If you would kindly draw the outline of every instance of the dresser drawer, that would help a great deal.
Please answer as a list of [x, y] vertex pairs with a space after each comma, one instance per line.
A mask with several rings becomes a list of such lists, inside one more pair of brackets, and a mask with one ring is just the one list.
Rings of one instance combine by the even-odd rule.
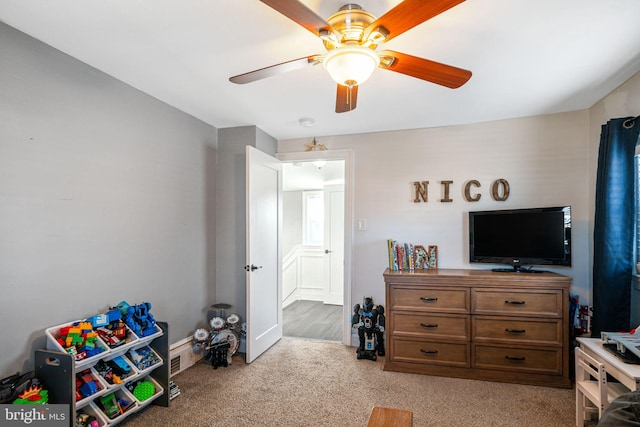
[[470, 367], [470, 343], [446, 343], [424, 340], [420, 341], [416, 341], [400, 339], [392, 339], [391, 342], [392, 347], [393, 361], [414, 362], [429, 364]]
[[472, 290], [472, 314], [500, 314], [530, 316], [542, 316], [562, 318], [563, 309], [562, 290], [505, 290], [489, 288], [478, 288]]
[[414, 288], [398, 287], [393, 289], [389, 297], [390, 310], [429, 311], [435, 311], [455, 313], [468, 313], [470, 305], [470, 293], [469, 288], [440, 288], [436, 287], [422, 288]]
[[446, 314], [414, 314], [398, 313], [392, 312], [393, 333], [398, 335], [440, 339], [444, 338], [462, 340], [468, 341], [470, 336], [470, 315]]
[[543, 345], [562, 345], [562, 323], [560, 319], [551, 319], [539, 321], [517, 318], [477, 316], [473, 318], [472, 325], [472, 340], [479, 342], [492, 342], [519, 343]]
[[534, 373], [562, 375], [562, 348], [521, 348], [506, 346], [505, 347], [476, 344], [474, 350], [472, 366], [476, 368], [482, 368]]

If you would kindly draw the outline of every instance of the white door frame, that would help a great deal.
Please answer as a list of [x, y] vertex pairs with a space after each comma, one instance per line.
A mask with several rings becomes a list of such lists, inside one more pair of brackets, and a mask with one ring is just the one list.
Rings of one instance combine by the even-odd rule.
[[354, 194], [353, 189], [353, 179], [354, 175], [353, 170], [353, 159], [354, 155], [352, 150], [328, 150], [324, 151], [318, 151], [279, 153], [275, 156], [282, 162], [303, 162], [317, 160], [344, 160], [345, 164], [344, 173], [344, 244], [344, 279], [343, 302], [343, 337], [342, 341], [344, 345], [351, 345], [351, 324], [352, 302], [351, 296], [352, 278], [353, 240], [354, 236], [353, 201]]

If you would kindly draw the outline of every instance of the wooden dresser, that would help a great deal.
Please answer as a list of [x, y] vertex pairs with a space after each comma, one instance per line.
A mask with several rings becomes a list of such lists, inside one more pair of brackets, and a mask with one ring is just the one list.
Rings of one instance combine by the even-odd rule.
[[550, 272], [534, 273], [499, 273], [486, 270], [435, 270], [401, 271], [385, 271], [384, 276], [386, 287], [386, 323], [387, 347], [384, 370], [496, 381], [570, 388], [569, 367], [569, 321], [568, 317], [570, 277]]

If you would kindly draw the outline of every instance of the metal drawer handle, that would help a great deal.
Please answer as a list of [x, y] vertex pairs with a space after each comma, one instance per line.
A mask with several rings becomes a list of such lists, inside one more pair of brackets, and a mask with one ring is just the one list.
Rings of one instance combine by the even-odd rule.
[[430, 324], [420, 323], [421, 326], [425, 328], [437, 328], [438, 326], [438, 324]]
[[524, 357], [520, 357], [508, 356], [508, 355], [504, 358], [510, 361], [519, 362], [523, 362], [527, 359]]
[[438, 299], [439, 298], [422, 297], [420, 297], [420, 300], [427, 302], [437, 301]]
[[511, 329], [507, 328], [506, 327], [505, 332], [509, 333], [518, 334], [523, 334], [527, 331], [524, 329]]
[[420, 349], [421, 352], [425, 354], [430, 355], [437, 354], [438, 352], [438, 350], [428, 350]]
[[521, 305], [525, 304], [525, 301], [519, 301], [505, 300], [505, 304], [508, 304]]

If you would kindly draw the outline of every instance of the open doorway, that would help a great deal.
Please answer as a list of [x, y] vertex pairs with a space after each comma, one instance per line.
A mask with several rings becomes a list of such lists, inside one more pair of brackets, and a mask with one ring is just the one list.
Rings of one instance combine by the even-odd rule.
[[282, 238], [283, 268], [282, 276], [283, 296], [283, 335], [333, 341], [344, 341], [344, 282], [345, 178], [345, 160], [329, 160], [320, 162], [292, 162], [283, 164], [283, 234]]

